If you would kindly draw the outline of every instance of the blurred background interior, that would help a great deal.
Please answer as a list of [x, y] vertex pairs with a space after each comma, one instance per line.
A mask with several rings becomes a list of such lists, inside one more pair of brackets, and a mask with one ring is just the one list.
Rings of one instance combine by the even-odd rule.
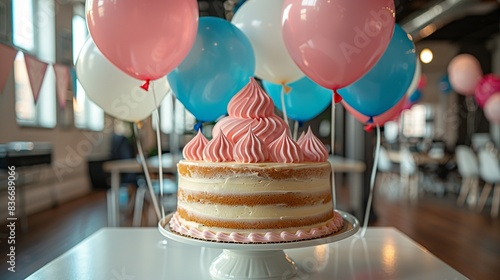
[[[46, 62], [72, 66], [87, 35], [84, 0], [0, 0], [0, 43], [18, 50], [10, 75], [6, 76], [5, 85], [0, 91], [0, 220], [5, 221], [7, 214], [3, 205], [7, 205], [7, 166], [16, 165], [17, 199], [17, 213], [20, 218], [19, 236], [24, 242], [24, 256], [28, 274], [45, 263], [36, 260], [38, 254], [47, 262], [99, 228], [105, 226], [156, 226], [156, 219], [142, 166], [138, 162], [137, 138], [148, 161], [155, 191], [159, 194], [158, 173], [154, 167], [158, 165], [156, 134], [152, 117], [141, 122], [139, 132], [134, 132], [132, 123], [113, 118], [89, 100], [81, 86], [76, 84], [62, 98], [56, 96], [56, 75], [48, 70], [36, 104], [29, 84], [24, 53]], [[500, 256], [500, 223], [498, 218], [500, 198], [500, 125], [490, 121], [472, 98], [454, 92], [447, 78], [447, 68], [453, 58], [462, 53], [472, 54], [479, 62], [483, 73], [500, 75], [500, 0], [396, 0], [396, 21], [413, 38], [421, 64], [422, 78], [418, 88], [419, 94], [401, 116], [383, 126], [374, 206], [371, 212], [370, 224], [376, 226], [395, 226], [425, 246], [456, 269], [472, 278], [483, 279], [500, 272], [494, 264]], [[353, 213], [360, 220], [364, 219], [365, 207], [370, 188], [370, 176], [374, 161], [376, 133], [366, 131], [364, 125], [338, 104], [333, 125], [330, 106], [314, 119], [301, 124], [300, 130], [310, 126], [330, 149], [331, 127], [335, 129], [334, 163], [336, 175], [337, 208]], [[181, 158], [181, 149], [194, 135], [195, 119], [170, 92], [159, 107], [161, 141], [165, 178], [163, 203], [168, 211], [175, 210], [176, 175], [175, 162]], [[485, 274], [454, 255], [469, 254], [465, 246], [462, 253], [451, 253], [442, 246], [457, 246], [473, 236], [471, 225], [486, 236], [481, 246], [491, 248], [481, 256]], [[246, 1], [236, 0], [198, 1], [201, 16], [214, 16], [230, 20], [237, 8]], [[444, 243], [448, 236], [465, 231], [454, 243]], [[51, 256], [39, 253], [49, 246], [57, 247]], [[203, 132], [209, 137], [213, 123], [204, 123]], [[423, 226], [426, 220], [432, 221], [433, 226]], [[53, 240], [54, 236], [62, 240], [60, 245]], [[25, 36], [26, 29], [31, 30], [31, 36]]]

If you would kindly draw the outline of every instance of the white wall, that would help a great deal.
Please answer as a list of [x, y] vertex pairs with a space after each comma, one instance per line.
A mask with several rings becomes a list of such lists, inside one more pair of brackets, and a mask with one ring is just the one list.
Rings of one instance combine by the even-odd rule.
[[[53, 162], [51, 166], [42, 166], [34, 168], [41, 177], [34, 176], [35, 183], [29, 185], [26, 189], [26, 208], [29, 214], [51, 206], [55, 203], [60, 203], [87, 193], [91, 190], [87, 169], [87, 157], [92, 156], [107, 156], [109, 149], [109, 135], [112, 130], [112, 123], [108, 118], [106, 127], [104, 132], [95, 132], [78, 130], [72, 125], [65, 127], [58, 124], [55, 128], [51, 129], [28, 127], [22, 127], [17, 124], [15, 110], [15, 96], [13, 74], [12, 71], [5, 87], [0, 95], [0, 143], [15, 141], [31, 141], [50, 142], [53, 146]], [[56, 17], [56, 31], [71, 30], [72, 4], [61, 4], [57, 2]], [[0, 205], [7, 205], [5, 193], [0, 193]], [[18, 170], [19, 175], [26, 179], [31, 171]], [[57, 59], [56, 63], [61, 63], [59, 54]], [[58, 111], [58, 120], [60, 115], [64, 111]], [[6, 211], [1, 211], [2, 215], [6, 215]], [[63, 50], [58, 49], [58, 54]], [[57, 201], [52, 201], [54, 196]], [[60, 37], [56, 36], [56, 41]]]

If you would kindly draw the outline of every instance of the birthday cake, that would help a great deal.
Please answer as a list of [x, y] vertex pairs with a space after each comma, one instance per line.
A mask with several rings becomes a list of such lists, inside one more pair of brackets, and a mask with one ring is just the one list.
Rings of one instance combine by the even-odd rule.
[[343, 227], [343, 218], [333, 210], [331, 175], [331, 166], [328, 160], [328, 151], [318, 138], [309, 130], [296, 141], [291, 138], [288, 127], [285, 122], [274, 113], [274, 104], [270, 98], [252, 77], [249, 83], [232, 98], [228, 106], [228, 116], [220, 120], [213, 128], [213, 138], [209, 142], [200, 131], [185, 147], [183, 151], [184, 160], [178, 162], [178, 203], [177, 210], [170, 221], [170, 229], [183, 235], [199, 239], [222, 242], [255, 243], [286, 242], [313, 239], [333, 234]]

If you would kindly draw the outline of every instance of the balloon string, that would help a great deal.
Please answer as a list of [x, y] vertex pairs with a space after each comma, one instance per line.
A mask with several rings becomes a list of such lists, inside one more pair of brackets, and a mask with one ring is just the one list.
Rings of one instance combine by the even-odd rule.
[[369, 195], [365, 211], [364, 221], [363, 223], [363, 227], [360, 233], [359, 232], [360, 237], [364, 237], [368, 224], [371, 208], [373, 197], [374, 187], [378, 164], [379, 159], [380, 147], [380, 129], [379, 125], [376, 125], [377, 136], [375, 153], [373, 166], [370, 181], [370, 188]]
[[289, 129], [290, 131], [290, 127], [287, 114], [285, 103], [285, 94], [286, 92], [284, 84], [282, 87], [281, 96], [281, 101], [283, 116], [283, 118], [285, 122]]
[[333, 98], [335, 104], [340, 103], [343, 99], [339, 93], [338, 93], [337, 89], [334, 89]]
[[295, 121], [294, 126], [293, 140], [294, 139], [296, 141], [298, 136], [299, 122], [300, 121]]
[[[331, 108], [331, 147], [332, 161], [334, 160], [335, 134], [335, 108], [336, 104], [332, 103]], [[335, 171], [332, 166], [331, 180], [332, 182], [332, 196], [333, 206], [335, 210], [336, 208], [336, 194], [335, 175]]]
[[[153, 111], [155, 123], [156, 131], [157, 142], [158, 158], [159, 179], [160, 193], [160, 198], [162, 201], [163, 197], [163, 161], [161, 143], [161, 142], [160, 119], [159, 114], [157, 98], [156, 97], [154, 83], [152, 86], [152, 92], [155, 106], [155, 110]], [[161, 203], [161, 215], [162, 220], [165, 216], [165, 212], [163, 203]], [[154, 193], [152, 193], [151, 196], [154, 196]], [[149, 81], [146, 82], [149, 83]]]
[[154, 209], [158, 219], [162, 218], [161, 217], [159, 208], [157, 200], [153, 189], [151, 180], [148, 168], [143, 152], [142, 146], [139, 137], [137, 122], [135, 122], [133, 127], [136, 140], [136, 143], [139, 155], [140, 161], [142, 165], [146, 180], [146, 181], [149, 191], [152, 195], [152, 200]]

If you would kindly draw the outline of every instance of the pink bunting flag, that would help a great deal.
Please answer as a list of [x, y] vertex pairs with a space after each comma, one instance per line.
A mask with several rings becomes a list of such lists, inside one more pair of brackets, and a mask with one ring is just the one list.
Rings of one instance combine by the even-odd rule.
[[54, 64], [53, 66], [56, 78], [56, 89], [58, 101], [61, 109], [65, 109], [66, 105], [66, 96], [69, 85], [70, 79], [70, 70], [68, 66], [60, 64]]
[[24, 53], [27, 71], [31, 86], [34, 98], [36, 104], [38, 97], [45, 75], [48, 65], [47, 63], [43, 62], [32, 56]]
[[6, 83], [11, 71], [15, 57], [18, 51], [15, 49], [5, 45], [1, 44], [0, 45], [0, 93], [2, 93]]

